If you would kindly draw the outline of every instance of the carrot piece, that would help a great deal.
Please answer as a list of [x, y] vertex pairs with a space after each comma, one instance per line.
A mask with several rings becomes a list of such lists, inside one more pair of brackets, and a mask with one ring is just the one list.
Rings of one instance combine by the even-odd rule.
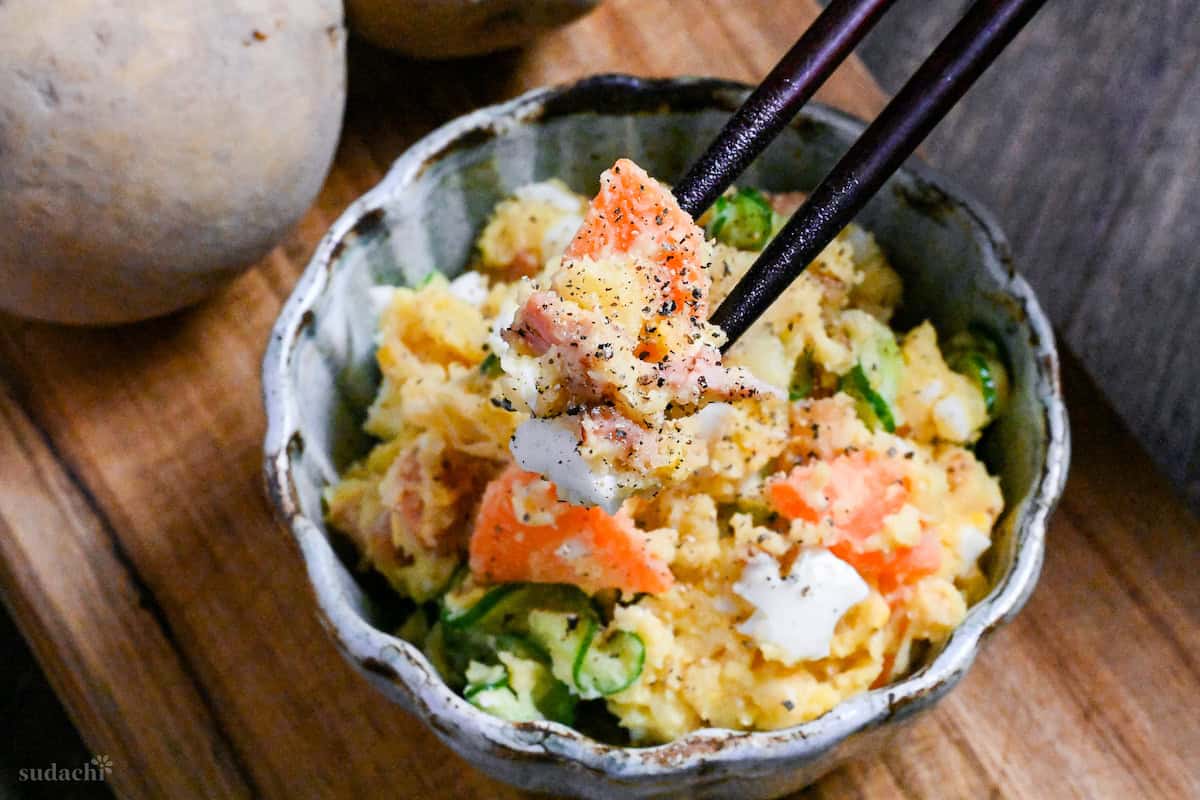
[[826, 517], [831, 518], [835, 526], [854, 539], [863, 540], [879, 530], [885, 517], [901, 509], [907, 498], [907, 489], [903, 480], [904, 469], [900, 461], [861, 451], [827, 460], [796, 466], [785, 478], [772, 480], [768, 487], [769, 499], [779, 512], [792, 519], [803, 519], [815, 523]]
[[941, 548], [936, 536], [931, 532], [925, 532], [917, 545], [909, 547], [898, 547], [892, 550], [864, 550], [852, 540], [844, 540], [833, 545], [830, 549], [835, 555], [851, 564], [865, 578], [875, 583], [883, 595], [890, 596], [902, 588], [913, 584], [922, 578], [937, 572], [941, 564]]
[[873, 582], [887, 596], [939, 570], [941, 562], [941, 548], [936, 536], [927, 531], [915, 546], [870, 550], [866, 541], [882, 528], [884, 519], [902, 508], [908, 497], [903, 462], [870, 452], [856, 452], [827, 460], [798, 466], [785, 476], [771, 481], [767, 488], [769, 502], [783, 517], [817, 523], [828, 519], [835, 530], [830, 551], [852, 565], [866, 579]]
[[[544, 506], [532, 521], [520, 520], [514, 507], [514, 494], [541, 478], [512, 465], [486, 487], [470, 543], [470, 567], [473, 574], [487, 582], [511, 582], [520, 581], [575, 584], [589, 593], [612, 587], [629, 592], [662, 593], [673, 585], [673, 577], [667, 564], [648, 553], [645, 536], [623, 511], [613, 516], [596, 507], [584, 508], [560, 502], [551, 483], [543, 494]], [[544, 518], [553, 519], [547, 524], [537, 524]]]
[[705, 239], [704, 232], [678, 204], [668, 188], [648, 175], [643, 169], [628, 159], [619, 159], [612, 168], [601, 175], [599, 192], [591, 202], [583, 224], [563, 255], [568, 259], [629, 254], [650, 268], [647, 277], [660, 293], [659, 304], [653, 310], [662, 316], [686, 315], [707, 319], [710, 279], [704, 270], [700, 252]]

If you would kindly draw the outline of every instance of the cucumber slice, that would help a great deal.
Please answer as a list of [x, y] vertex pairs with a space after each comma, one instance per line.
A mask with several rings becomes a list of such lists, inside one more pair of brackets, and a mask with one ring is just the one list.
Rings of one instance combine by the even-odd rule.
[[[426, 654], [450, 686], [462, 691], [464, 698], [481, 708], [506, 719], [550, 719], [570, 724], [576, 702], [569, 689], [552, 675], [548, 655], [535, 644], [519, 636], [485, 634], [478, 631], [446, 628], [439, 621], [426, 639]], [[512, 678], [514, 665], [518, 672], [519, 681]]]
[[555, 677], [567, 684], [574, 684], [573, 670], [580, 653], [594, 637], [599, 624], [594, 613], [563, 612], [537, 609], [530, 612], [528, 622], [531, 638], [545, 649], [550, 658]]
[[733, 195], [723, 195], [716, 200], [706, 233], [708, 237], [741, 250], [760, 251], [770, 238], [774, 229], [775, 215], [766, 198], [753, 188], [738, 189]]
[[534, 703], [545, 718], [568, 725], [573, 725], [578, 700], [566, 684], [556, 678], [551, 672], [548, 666], [543, 666], [541, 675], [532, 695]]
[[873, 388], [866, 374], [860, 363], [853, 368], [841, 378], [839, 388], [855, 399], [857, 411], [861, 419], [873, 429], [881, 428], [890, 434], [895, 432], [895, 421], [889, 404], [880, 393]]
[[449, 627], [462, 629], [473, 628], [493, 633], [528, 634], [527, 612], [533, 608], [594, 613], [587, 595], [575, 586], [555, 584], [534, 584], [516, 583], [499, 585], [485, 591], [461, 581], [443, 595], [441, 620]]
[[989, 418], [994, 416], [998, 405], [999, 395], [995, 370], [987, 358], [978, 352], [972, 352], [961, 355], [951, 367], [955, 371], [965, 375], [976, 383], [982, 395]]
[[503, 372], [500, 359], [495, 353], [489, 353], [481, 363], [479, 370], [482, 375], [493, 378], [500, 376]]
[[792, 377], [789, 387], [789, 401], [796, 401], [805, 399], [812, 394], [814, 384], [811, 355], [807, 350], [797, 358], [794, 366]]
[[854, 398], [859, 416], [873, 429], [881, 428], [892, 434], [896, 428], [895, 403], [903, 367], [903, 357], [892, 330], [875, 321], [870, 331], [859, 350], [859, 361], [852, 369], [841, 377], [838, 388]]
[[465, 699], [473, 705], [494, 716], [513, 722], [524, 722], [540, 720], [544, 717], [532, 702], [520, 697], [510, 688], [506, 686], [484, 687], [470, 694], [464, 694]]
[[896, 400], [903, 364], [903, 357], [894, 335], [890, 330], [880, 325], [878, 330], [864, 343], [859, 355], [859, 364], [872, 389], [891, 405]]
[[600, 622], [594, 614], [581, 615], [573, 612], [555, 612], [535, 610], [530, 613], [529, 624], [531, 635], [549, 654], [555, 677], [574, 688], [579, 696], [585, 699], [593, 699], [615, 693], [628, 687], [640, 676], [644, 661], [645, 649], [640, 637], [625, 631], [616, 631], [602, 639]]
[[464, 630], [452, 628], [439, 620], [434, 624], [425, 640], [424, 653], [450, 687], [461, 689], [466, 684], [465, 673], [469, 665], [473, 661], [489, 664], [495, 663], [497, 647], [494, 637], [472, 630]]
[[557, 678], [553, 672], [551, 658], [545, 649], [529, 639], [508, 634], [496, 636], [497, 652], [507, 654], [498, 656], [509, 668], [511, 677], [514, 667], [528, 672], [531, 678], [521, 682], [532, 684], [528, 694], [535, 707], [548, 719], [569, 724], [573, 722], [577, 701], [567, 685]]
[[473, 705], [495, 716], [511, 721], [531, 721], [545, 718], [529, 696], [514, 689], [511, 684], [509, 668], [504, 664], [494, 664], [490, 665], [472, 661], [466, 669], [467, 686], [463, 691], [464, 698]]
[[576, 701], [564, 684], [554, 678], [546, 664], [507, 654], [501, 657], [502, 663], [493, 666], [472, 661], [467, 670], [468, 683], [462, 694], [465, 699], [488, 713], [512, 721], [526, 721], [548, 719], [569, 725], [573, 723]]
[[472, 591], [460, 592], [460, 587], [454, 587], [443, 596], [443, 604], [441, 620], [446, 626], [456, 628], [466, 628], [479, 624], [483, 619], [503, 605], [522, 589], [522, 584], [503, 584], [487, 591], [476, 600]]
[[981, 392], [989, 419], [993, 419], [1001, 413], [1007, 402], [1009, 391], [1009, 377], [999, 347], [991, 337], [979, 331], [964, 331], [950, 338], [944, 348], [946, 362], [951, 369], [969, 378]]
[[527, 637], [511, 634], [499, 634], [492, 637], [494, 649], [498, 652], [507, 652], [522, 659], [541, 662], [539, 663], [550, 664], [550, 657], [546, 650]]
[[[599, 615], [586, 594], [573, 585], [505, 584], [485, 591], [459, 583], [443, 597], [441, 616], [426, 639], [426, 653], [451, 686], [467, 686], [463, 696], [478, 706], [506, 719], [527, 718], [531, 706], [547, 718], [570, 724], [578, 697], [593, 698], [624, 688], [640, 674], [644, 652], [640, 639], [633, 643], [620, 636], [611, 637], [593, 653], [588, 652], [600, 629]], [[484, 667], [494, 666], [498, 659], [510, 668], [508, 686], [498, 686], [482, 678]], [[517, 678], [513, 674], [513, 664], [520, 664]]]
[[581, 697], [588, 698], [611, 695], [626, 689], [635, 682], [643, 670], [645, 655], [644, 643], [636, 633], [617, 629], [602, 640], [598, 640], [593, 636], [578, 656], [573, 671], [574, 681]]
[[499, 688], [507, 688], [509, 684], [508, 670], [501, 664], [494, 664], [490, 665], [472, 661], [467, 668], [465, 676], [467, 684], [463, 694], [468, 699], [482, 691]]
[[461, 584], [443, 597], [443, 621], [455, 627], [479, 627], [495, 632], [506, 632], [524, 634], [528, 632], [527, 611], [534, 609], [596, 613], [588, 596], [577, 587], [563, 584], [534, 584], [515, 583], [499, 585], [482, 594], [480, 589]]

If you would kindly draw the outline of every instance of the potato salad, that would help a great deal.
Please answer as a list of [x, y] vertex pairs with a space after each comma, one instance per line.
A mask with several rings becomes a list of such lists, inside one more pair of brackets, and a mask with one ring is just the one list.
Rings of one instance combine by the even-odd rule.
[[889, 325], [903, 285], [869, 232], [848, 226], [732, 348], [708, 317], [802, 200], [802, 195], [732, 188], [698, 221], [681, 210], [667, 187], [624, 158], [605, 171], [591, 200], [555, 180], [523, 186], [496, 206], [478, 238], [472, 264], [453, 280], [436, 271], [412, 287], [381, 289], [377, 357], [383, 380], [364, 427], [377, 443], [326, 492], [328, 521], [357, 545], [363, 569], [378, 572], [407, 603], [399, 635], [420, 647], [450, 686], [481, 709], [512, 721], [553, 720], [620, 744], [658, 744], [704, 727], [770, 731], [816, 718], [847, 698], [901, 677], [947, 637], [988, 586], [980, 566], [1004, 503], [998, 485], [971, 447], [1006, 402], [1009, 386], [1002, 353], [985, 334], [935, 330], [928, 322], [900, 332]]

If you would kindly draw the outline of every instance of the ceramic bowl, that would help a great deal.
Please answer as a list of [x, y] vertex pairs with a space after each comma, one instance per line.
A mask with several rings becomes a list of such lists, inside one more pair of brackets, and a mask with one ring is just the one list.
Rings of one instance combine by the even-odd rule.
[[[265, 443], [266, 478], [275, 509], [300, 546], [323, 621], [343, 653], [388, 698], [422, 719], [448, 745], [490, 776], [527, 789], [597, 798], [672, 796], [766, 798], [797, 790], [851, 756], [882, 746], [902, 721], [936, 702], [964, 676], [987, 634], [1018, 612], [1033, 588], [1041, 565], [1047, 518], [1061, 492], [1070, 452], [1052, 331], [1028, 284], [1013, 269], [1007, 244], [990, 216], [933, 172], [913, 165], [894, 176], [859, 218], [875, 235], [906, 283], [900, 325], [930, 317], [943, 331], [981, 323], [1002, 341], [1012, 368], [1013, 402], [979, 445], [979, 453], [1001, 480], [1007, 506], [985, 565], [993, 586], [941, 649], [903, 681], [850, 698], [817, 720], [770, 733], [706, 729], [661, 746], [638, 748], [607, 745], [554, 722], [510, 723], [480, 712], [447, 688], [421, 652], [384, 629], [386, 599], [365, 590], [350, 561], [340, 560], [322, 517], [321, 490], [371, 445], [359, 428], [380, 379], [373, 358], [375, 327], [370, 291], [377, 285], [406, 285], [436, 267], [452, 276], [465, 266], [476, 234], [495, 203], [521, 184], [557, 176], [585, 195], [595, 192], [599, 173], [619, 156], [629, 156], [661, 180], [676, 180], [746, 96], [746, 86], [708, 79], [646, 80], [612, 74], [539, 91], [458, 118], [420, 140], [397, 160], [381, 183], [351, 205], [325, 236], [274, 327], [264, 365], [264, 392], [269, 425]], [[810, 105], [753, 165], [742, 182], [771, 190], [811, 189], [861, 131], [862, 124], [832, 109]]]

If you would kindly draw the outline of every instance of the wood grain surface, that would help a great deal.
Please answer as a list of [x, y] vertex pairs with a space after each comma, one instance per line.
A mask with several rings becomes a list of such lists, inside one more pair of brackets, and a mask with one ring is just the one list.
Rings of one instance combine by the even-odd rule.
[[[335, 166], [313, 210], [270, 256], [209, 303], [166, 319], [110, 330], [82, 331], [0, 317], [0, 587], [3, 597], [91, 749], [113, 759], [112, 785], [125, 797], [520, 797], [469, 768], [411, 717], [387, 703], [340, 658], [318, 621], [296, 547], [272, 521], [259, 476], [264, 421], [258, 393], [259, 363], [270, 326], [320, 236], [345, 205], [376, 182], [393, 158], [416, 137], [457, 113], [543, 83], [610, 69], [652, 74], [707, 73], [750, 79], [770, 66], [814, 13], [814, 4], [718, 1], [682, 20], [669, 0], [616, 2], [524, 53], [448, 65], [415, 64], [362, 48], [353, 52], [347, 127]], [[1066, 376], [1077, 448], [1072, 478], [1053, 525], [1043, 581], [1022, 616], [994, 637], [962, 686], [908, 729], [884, 755], [848, 764], [806, 792], [813, 797], [1180, 797], [1200, 795], [1200, 586], [1195, 579], [1200, 530], [1107, 407], [1093, 384], [1072, 367]], [[878, 107], [881, 96], [859, 64], [852, 64], [835, 78], [824, 98], [863, 115]]]
[[[1032, 282], [1058, 329], [1143, 444], [1191, 502], [1193, 510], [1200, 509], [1200, 360], [1195, 352], [1200, 336], [1200, 131], [1200, 3], [1184, 0], [1147, 0], [1135, 3], [1097, 3], [1092, 0], [1059, 0], [1048, 4], [927, 142], [926, 155], [994, 210], [1012, 240], [1019, 267]], [[897, 90], [966, 6], [968, 0], [923, 0], [898, 3], [859, 51], [886, 90]]]

